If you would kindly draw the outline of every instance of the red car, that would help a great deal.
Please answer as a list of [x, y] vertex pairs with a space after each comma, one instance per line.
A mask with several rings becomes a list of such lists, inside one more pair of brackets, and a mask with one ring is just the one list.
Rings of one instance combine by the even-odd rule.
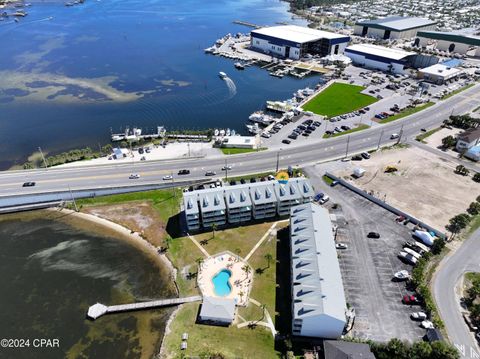
[[419, 298], [414, 295], [404, 295], [402, 299], [402, 303], [405, 304], [411, 305], [420, 304], [420, 302]]

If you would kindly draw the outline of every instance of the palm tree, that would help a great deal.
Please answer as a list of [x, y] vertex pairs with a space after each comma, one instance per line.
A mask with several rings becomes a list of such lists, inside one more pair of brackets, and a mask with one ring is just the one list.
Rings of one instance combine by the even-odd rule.
[[267, 253], [267, 255], [266, 253], [264, 257], [267, 261], [267, 268], [270, 268], [270, 262], [273, 258], [271, 254], [269, 253]]
[[195, 261], [199, 267], [200, 267], [203, 261], [203, 258], [199, 257], [195, 259]]
[[217, 225], [214, 223], [212, 226], [212, 238], [215, 238], [215, 232], [217, 228]]
[[250, 273], [251, 269], [249, 265], [245, 264], [246, 265], [242, 266], [242, 270], [245, 271], [246, 275], [246, 278], [244, 279], [248, 279], [248, 274]]

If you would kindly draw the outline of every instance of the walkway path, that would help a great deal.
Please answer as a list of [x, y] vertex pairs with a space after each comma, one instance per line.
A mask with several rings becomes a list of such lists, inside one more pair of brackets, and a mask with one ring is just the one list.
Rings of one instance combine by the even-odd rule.
[[244, 259], [246, 260], [244, 261], [248, 261], [249, 259], [255, 252], [264, 241], [267, 238], [277, 225], [277, 224], [281, 222], [282, 221], [277, 221], [276, 223], [275, 221], [269, 229], [256, 244], [252, 249], [247, 255]]
[[209, 254], [203, 247], [194, 237], [187, 233], [187, 235], [189, 238], [199, 249], [207, 258], [211, 256]]
[[[254, 299], [250, 297], [249, 300], [251, 303], [260, 307], [264, 310], [265, 315], [267, 319], [267, 323], [263, 322], [252, 321], [249, 323], [264, 325], [269, 328], [271, 332], [273, 337], [275, 338], [276, 334], [277, 333], [274, 325], [270, 315], [267, 309], [263, 307], [261, 303]], [[241, 323], [244, 324], [246, 323]]]

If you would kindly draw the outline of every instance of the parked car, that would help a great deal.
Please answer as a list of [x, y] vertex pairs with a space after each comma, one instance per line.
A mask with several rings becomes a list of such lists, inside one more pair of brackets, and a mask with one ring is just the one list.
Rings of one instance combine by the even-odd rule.
[[181, 169], [183, 170], [179, 170], [178, 175], [186, 175], [190, 174], [190, 170], [186, 169]]
[[362, 152], [361, 155], [364, 159], [370, 159], [371, 155], [367, 152]]
[[353, 155], [351, 159], [355, 161], [360, 161], [364, 158], [360, 155], [355, 155], [354, 157]]
[[216, 175], [216, 172], [214, 171], [210, 171], [212, 170], [208, 171], [205, 173], [205, 176], [212, 176]]
[[390, 139], [395, 139], [399, 138], [399, 135], [397, 133], [393, 133], [390, 137]]
[[369, 238], [378, 238], [376, 239], [380, 238], [380, 234], [377, 232], [369, 232], [367, 236]]
[[414, 265], [417, 263], [418, 259], [414, 256], [411, 254], [404, 251], [400, 251], [398, 255], [399, 258], [404, 261], [412, 265]]
[[340, 181], [334, 180], [330, 185], [331, 187], [335, 187], [339, 182]]
[[268, 138], [272, 137], [271, 136], [271, 134], [267, 132], [263, 132], [261, 135], [261, 137]]
[[162, 179], [165, 180], [172, 180], [173, 178], [174, 177], [170, 175], [166, 175], [165, 177], [164, 175]]
[[336, 249], [342, 249], [340, 250], [346, 249], [349, 247], [346, 244], [342, 243], [336, 243]]
[[329, 201], [329, 199], [330, 199], [328, 195], [325, 195], [318, 201], [320, 205], [321, 203], [322, 205]]
[[256, 183], [256, 178], [252, 177], [250, 180], [250, 183]]
[[286, 144], [290, 144], [291, 142], [291, 141], [287, 139], [283, 139], [285, 140], [282, 140], [282, 143]]
[[320, 200], [322, 197], [323, 199], [324, 193], [319, 192], [321, 193], [316, 194], [314, 198], [315, 203], [316, 202]]
[[35, 186], [36, 183], [31, 181], [23, 183], [22, 187], [31, 187]]
[[423, 322], [422, 320], [421, 326], [422, 328], [427, 329], [434, 329], [434, 326], [432, 322], [428, 320], [424, 320]]
[[140, 175], [138, 174], [131, 174], [129, 177], [129, 179], [139, 179], [140, 177]]
[[422, 320], [422, 321], [427, 319], [427, 317], [426, 313], [422, 312], [415, 312], [410, 315], [410, 316], [412, 320], [418, 320], [416, 321]]
[[329, 130], [328, 130], [324, 132], [326, 133], [325, 134], [329, 135], [333, 135], [335, 133]]
[[405, 304], [412, 305], [416, 305], [421, 304], [420, 298], [415, 295], [404, 295], [402, 299], [402, 303]]
[[228, 170], [232, 170], [232, 166], [230, 165], [227, 165], [223, 166], [221, 170], [224, 171]]
[[297, 139], [298, 135], [294, 133], [291, 133], [291, 134], [287, 136], [289, 138], [293, 140]]

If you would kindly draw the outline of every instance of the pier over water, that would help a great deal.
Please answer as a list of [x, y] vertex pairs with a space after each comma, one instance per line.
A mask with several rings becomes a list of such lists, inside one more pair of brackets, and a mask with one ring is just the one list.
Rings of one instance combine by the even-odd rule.
[[100, 303], [97, 303], [89, 307], [87, 314], [87, 317], [92, 320], [94, 320], [106, 314], [112, 313], [138, 310], [159, 307], [169, 306], [198, 301], [202, 300], [202, 296], [192, 296], [190, 297], [165, 299], [152, 301], [110, 306], [106, 306]]

